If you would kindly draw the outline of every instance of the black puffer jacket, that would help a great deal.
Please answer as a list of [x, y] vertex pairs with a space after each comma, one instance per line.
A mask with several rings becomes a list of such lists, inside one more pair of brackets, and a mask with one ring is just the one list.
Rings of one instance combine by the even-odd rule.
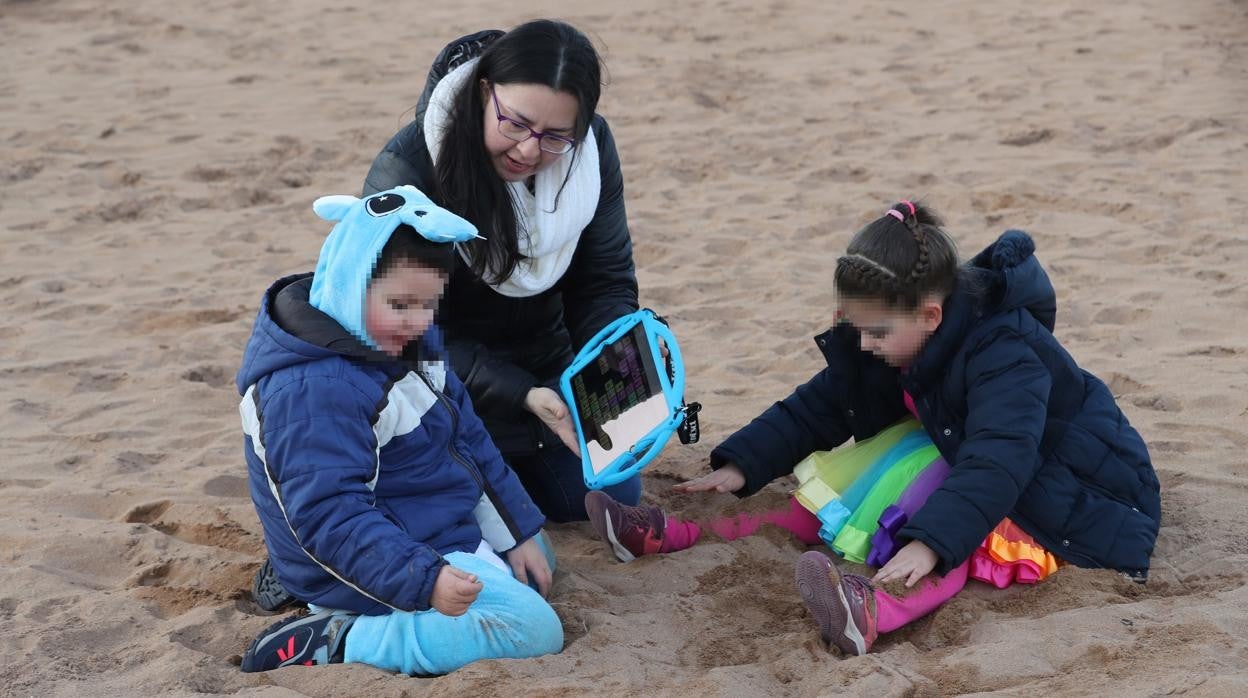
[[[531, 452], [553, 437], [523, 407], [524, 396], [536, 385], [553, 387], [580, 347], [608, 322], [638, 309], [637, 284], [626, 217], [620, 164], [612, 133], [603, 117], [595, 115], [591, 122], [599, 153], [601, 192], [595, 216], [583, 232], [571, 264], [561, 280], [545, 292], [526, 298], [508, 298], [482, 283], [461, 260], [452, 274], [438, 319], [444, 330], [452, 366], [468, 389], [474, 405], [502, 452], [512, 454]], [[363, 192], [367, 195], [403, 184], [415, 185], [441, 205], [430, 155], [425, 142], [423, 123], [429, 98], [438, 81], [461, 63], [476, 57], [503, 32], [488, 30], [460, 38], [443, 49], [432, 66], [412, 123], [400, 130], [378, 154], [366, 178]]]

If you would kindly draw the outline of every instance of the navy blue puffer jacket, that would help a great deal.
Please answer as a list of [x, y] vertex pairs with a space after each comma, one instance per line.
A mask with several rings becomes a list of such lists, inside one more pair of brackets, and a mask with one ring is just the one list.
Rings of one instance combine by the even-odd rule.
[[283, 587], [302, 600], [326, 607], [368, 614], [428, 610], [434, 584], [449, 552], [477, 550], [483, 539], [494, 551], [505, 553], [538, 533], [545, 520], [491, 441], [456, 375], [445, 367], [438, 328], [432, 326], [399, 362], [369, 347], [308, 302], [311, 273], [278, 280], [265, 295], [237, 377], [251, 495], [262, 525], [271, 563]]
[[1115, 568], [1142, 580], [1146, 576], [1161, 517], [1159, 483], [1144, 442], [1120, 410], [1105, 383], [1079, 367], [1053, 335], [1056, 306], [1054, 288], [1035, 256], [1033, 239], [1021, 231], [1008, 231], [965, 266], [962, 279], [944, 306], [943, 321], [911, 366], [902, 373], [860, 349], [858, 333], [844, 323], [817, 338], [829, 366], [725, 441], [712, 452], [712, 468], [734, 461], [747, 476], [741, 496], [753, 493], [774, 478], [790, 473], [797, 462], [812, 451], [833, 448], [851, 438], [866, 439], [905, 415], [902, 389], [913, 396], [920, 420], [953, 471], [901, 532], [901, 540], [921, 540], [939, 555], [938, 572], [943, 573], [965, 561], [993, 527], [1007, 515], [1058, 557], [1079, 566]]

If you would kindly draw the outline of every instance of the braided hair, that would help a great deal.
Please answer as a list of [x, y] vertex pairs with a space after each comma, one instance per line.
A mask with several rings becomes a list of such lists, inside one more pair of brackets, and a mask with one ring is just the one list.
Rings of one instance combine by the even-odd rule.
[[903, 200], [895, 204], [882, 216], [858, 231], [851, 240], [845, 255], [838, 259], [834, 279], [836, 290], [843, 297], [879, 300], [889, 307], [910, 310], [917, 308], [925, 297], [937, 296], [943, 301], [952, 291], [958, 276], [958, 258], [955, 244], [942, 228], [943, 222], [935, 212], [922, 205]]

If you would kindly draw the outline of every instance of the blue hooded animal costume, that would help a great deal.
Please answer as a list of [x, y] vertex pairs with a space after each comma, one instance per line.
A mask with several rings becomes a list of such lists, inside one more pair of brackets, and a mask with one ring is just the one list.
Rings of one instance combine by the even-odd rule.
[[321, 217], [339, 221], [324, 243], [315, 273], [280, 278], [264, 295], [237, 377], [251, 494], [263, 528], [272, 566], [281, 584], [298, 599], [323, 607], [367, 614], [429, 610], [431, 592], [448, 554], [476, 552], [483, 540], [496, 552], [508, 551], [537, 534], [545, 520], [489, 438], [457, 377], [446, 368], [440, 330], [433, 326], [398, 359], [380, 352], [364, 328], [364, 295], [382, 249], [398, 225], [408, 224], [427, 239], [450, 243], [468, 240], [477, 233], [469, 223], [438, 207], [414, 187], [400, 187], [363, 199], [340, 196], [320, 198], [313, 207]]
[[871, 437], [907, 414], [902, 389], [912, 395], [921, 423], [952, 469], [948, 477], [898, 534], [898, 545], [920, 539], [940, 557], [936, 570], [942, 574], [965, 561], [994, 526], [1007, 516], [1059, 558], [1079, 566], [1115, 568], [1142, 580], [1146, 577], [1161, 518], [1159, 483], [1144, 442], [1120, 410], [1106, 384], [1080, 368], [1053, 335], [1056, 306], [1054, 289], [1035, 256], [1033, 239], [1021, 231], [1008, 231], [966, 265], [963, 277], [944, 306], [943, 320], [909, 368], [901, 372], [861, 349], [859, 333], [846, 322], [815, 338], [829, 366], [712, 451], [712, 468], [735, 462], [746, 476], [742, 497], [791, 472], [798, 461], [812, 452]]

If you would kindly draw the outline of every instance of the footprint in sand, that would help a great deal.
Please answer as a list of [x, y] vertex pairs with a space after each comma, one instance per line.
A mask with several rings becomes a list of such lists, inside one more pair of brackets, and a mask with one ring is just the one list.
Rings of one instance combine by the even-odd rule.
[[[181, 560], [164, 560], [143, 567], [135, 571], [123, 584], [135, 597], [155, 604], [155, 608], [150, 609], [157, 618], [165, 619], [181, 615], [197, 607], [220, 606], [232, 600], [238, 603], [244, 599], [255, 565], [250, 562], [236, 562]], [[214, 612], [229, 610], [222, 607]]]
[[193, 181], [204, 183], [214, 183], [232, 179], [237, 175], [226, 168], [216, 167], [200, 164], [187, 171], [183, 178]]
[[122, 516], [121, 521], [128, 523], [138, 523], [149, 524], [157, 520], [169, 509], [172, 504], [171, 500], [161, 500], [159, 501], [146, 503], [137, 505], [133, 507]]
[[1093, 322], [1100, 324], [1113, 325], [1130, 325], [1142, 323], [1153, 314], [1150, 309], [1133, 306], [1113, 306], [1100, 311], [1093, 316]]
[[216, 365], [202, 365], [187, 370], [180, 376], [189, 382], [202, 383], [214, 387], [224, 387], [232, 384], [232, 377], [226, 368]]
[[130, 472], [139, 472], [148, 470], [152, 466], [158, 464], [165, 459], [167, 454], [158, 452], [154, 453], [145, 453], [133, 451], [124, 451], [117, 455], [117, 471], [125, 473]]
[[72, 392], [76, 394], [86, 392], [105, 392], [114, 391], [128, 379], [129, 375], [123, 372], [119, 373], [109, 372], [89, 372], [73, 374], [79, 379]]
[[264, 547], [258, 537], [229, 516], [225, 509], [216, 509], [211, 516], [213, 520], [206, 522], [200, 517], [190, 521], [169, 514], [172, 503], [167, 499], [135, 506], [122, 517], [123, 522], [145, 524], [164, 534], [186, 543], [219, 548], [250, 555], [259, 553]]
[[230, 475], [221, 475], [213, 478], [204, 483], [202, 490], [205, 495], [230, 498], [249, 498], [249, 484], [247, 479], [243, 477]]
[[1178, 413], [1183, 410], [1183, 403], [1176, 397], [1171, 395], [1161, 394], [1147, 394], [1131, 398], [1131, 404], [1137, 407], [1154, 411]]

